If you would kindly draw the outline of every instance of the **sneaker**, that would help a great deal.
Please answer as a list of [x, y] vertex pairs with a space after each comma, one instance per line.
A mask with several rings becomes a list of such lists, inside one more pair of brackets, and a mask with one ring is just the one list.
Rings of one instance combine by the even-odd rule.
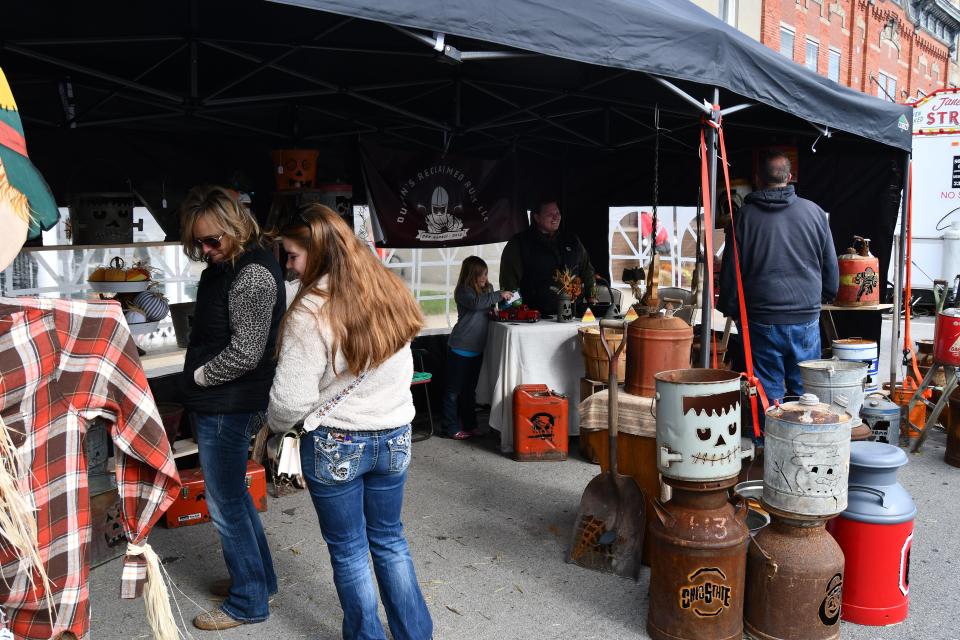
[[233, 618], [221, 609], [218, 608], [201, 614], [197, 616], [193, 619], [193, 625], [197, 628], [203, 630], [224, 630], [240, 626], [247, 623]]
[[449, 437], [458, 440], [465, 440], [470, 438], [474, 435], [472, 432], [462, 430]]

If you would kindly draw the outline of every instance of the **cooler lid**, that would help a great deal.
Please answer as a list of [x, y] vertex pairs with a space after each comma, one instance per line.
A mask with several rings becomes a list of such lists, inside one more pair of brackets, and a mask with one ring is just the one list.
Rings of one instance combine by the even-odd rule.
[[908, 463], [908, 456], [900, 447], [885, 443], [868, 441], [851, 442], [850, 457], [850, 465], [875, 469], [891, 469], [900, 467]]
[[833, 406], [820, 402], [816, 395], [807, 392], [797, 401], [791, 401], [769, 409], [767, 415], [782, 421], [800, 425], [823, 424], [840, 424], [850, 422], [852, 418], [847, 412], [837, 412]]

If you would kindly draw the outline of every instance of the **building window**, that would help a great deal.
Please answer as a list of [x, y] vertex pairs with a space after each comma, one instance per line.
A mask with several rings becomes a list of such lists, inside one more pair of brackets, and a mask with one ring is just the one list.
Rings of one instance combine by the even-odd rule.
[[817, 71], [818, 66], [819, 46], [817, 42], [808, 39], [806, 42], [805, 51], [805, 66], [815, 72]]
[[885, 101], [896, 102], [896, 89], [897, 85], [896, 78], [881, 71], [879, 71], [877, 81], [878, 85], [877, 92], [877, 97], [878, 97]]
[[840, 79], [840, 73], [841, 55], [840, 51], [833, 49], [829, 49], [828, 74], [827, 73], [829, 79], [839, 83]]
[[794, 31], [784, 26], [781, 26], [780, 33], [780, 53], [792, 60], [793, 59], [794, 45]]
[[738, 0], [720, 0], [720, 17], [728, 24], [735, 27], [737, 26]]

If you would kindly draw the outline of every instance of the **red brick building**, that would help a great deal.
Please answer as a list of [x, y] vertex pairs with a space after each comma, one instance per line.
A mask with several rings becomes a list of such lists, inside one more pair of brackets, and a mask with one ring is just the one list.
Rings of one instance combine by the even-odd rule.
[[952, 84], [951, 71], [955, 71], [957, 56], [956, 42], [960, 27], [960, 8], [945, 0], [762, 0], [761, 42], [841, 84], [892, 101], [903, 102]]

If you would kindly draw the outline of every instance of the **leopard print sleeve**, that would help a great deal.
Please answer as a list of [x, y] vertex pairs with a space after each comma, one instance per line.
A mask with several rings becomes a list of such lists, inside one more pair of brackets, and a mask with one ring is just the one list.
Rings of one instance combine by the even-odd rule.
[[203, 366], [196, 379], [203, 386], [212, 386], [231, 381], [254, 369], [263, 357], [268, 340], [273, 308], [277, 294], [277, 283], [267, 268], [258, 264], [250, 264], [243, 268], [237, 275], [228, 295], [231, 335], [230, 343], [223, 351]]

